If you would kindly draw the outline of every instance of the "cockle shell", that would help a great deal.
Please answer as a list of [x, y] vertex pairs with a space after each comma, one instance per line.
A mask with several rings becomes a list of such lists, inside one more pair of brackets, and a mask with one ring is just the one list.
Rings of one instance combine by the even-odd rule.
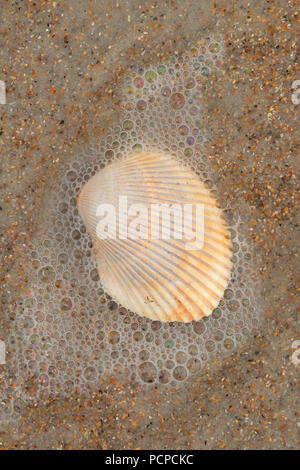
[[[192, 170], [182, 165], [173, 157], [168, 154], [157, 153], [135, 154], [112, 163], [96, 174], [83, 186], [78, 199], [78, 210], [92, 239], [100, 278], [104, 289], [111, 297], [123, 306], [139, 315], [164, 322], [189, 322], [210, 315], [217, 306], [222, 297], [230, 276], [231, 268], [231, 243], [226, 225], [222, 214], [209, 190]], [[168, 219], [158, 218], [149, 220], [153, 204], [177, 205], [176, 207], [190, 207], [183, 204], [203, 207], [203, 243], [190, 243], [183, 230], [182, 238], [174, 236], [174, 232], [180, 219], [176, 219], [174, 214], [170, 216], [171, 236], [162, 237], [161, 231], [156, 232], [156, 239], [153, 234], [162, 227], [151, 226], [151, 223], [165, 225]], [[107, 232], [115, 221], [115, 228], [106, 239], [98, 230], [99, 216], [98, 206], [104, 208], [116, 207], [116, 218], [107, 216]], [[134, 214], [128, 210], [127, 229], [120, 215], [120, 200], [125, 201], [127, 208], [143, 208]], [[191, 230], [196, 224], [196, 212], [194, 208], [184, 219]], [[130, 237], [132, 226], [140, 229], [145, 238]]]

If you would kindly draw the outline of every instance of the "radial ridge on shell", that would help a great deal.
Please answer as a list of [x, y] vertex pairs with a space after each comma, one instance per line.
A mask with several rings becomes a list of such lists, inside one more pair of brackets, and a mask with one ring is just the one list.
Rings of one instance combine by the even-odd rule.
[[[103, 288], [110, 296], [124, 307], [141, 316], [164, 322], [189, 322], [210, 315], [219, 303], [227, 286], [231, 271], [231, 243], [226, 224], [221, 210], [207, 187], [192, 170], [181, 164], [168, 153], [134, 154], [114, 162], [98, 172], [83, 186], [78, 199], [78, 210], [92, 239], [100, 278]], [[108, 229], [113, 228], [106, 236], [99, 229], [99, 221], [110, 207], [115, 209], [106, 220]], [[196, 235], [201, 220], [202, 238], [193, 240], [192, 235]], [[126, 219], [122, 211], [126, 207]]]

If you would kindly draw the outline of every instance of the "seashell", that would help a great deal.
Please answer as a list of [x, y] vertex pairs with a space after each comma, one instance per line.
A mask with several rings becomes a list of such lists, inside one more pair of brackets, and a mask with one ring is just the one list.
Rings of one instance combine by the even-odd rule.
[[221, 211], [209, 190], [192, 170], [182, 165], [173, 157], [166, 153], [132, 154], [126, 158], [113, 162], [93, 176], [83, 187], [78, 198], [78, 210], [92, 239], [101, 283], [108, 294], [123, 306], [139, 315], [163, 322], [189, 322], [210, 315], [217, 306], [228, 283], [232, 266], [231, 259], [231, 243], [226, 225]]

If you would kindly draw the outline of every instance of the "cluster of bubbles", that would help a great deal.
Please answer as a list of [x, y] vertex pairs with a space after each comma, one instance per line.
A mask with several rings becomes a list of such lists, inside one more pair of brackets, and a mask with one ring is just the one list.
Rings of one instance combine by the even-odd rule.
[[169, 151], [185, 164], [189, 165], [206, 183], [218, 199], [205, 153], [206, 138], [201, 127], [200, 82], [216, 72], [222, 63], [222, 45], [212, 40], [204, 47], [194, 48], [188, 55], [174, 58], [173, 62], [145, 69], [133, 66], [125, 80], [124, 93], [124, 115], [119, 126], [110, 130], [97, 146], [89, 149], [62, 170], [60, 179], [49, 200], [47, 217], [49, 225], [44, 231], [48, 236], [33, 241], [31, 253], [31, 284], [26, 295], [15, 306], [15, 311], [8, 312], [9, 320], [14, 323], [13, 333], [7, 339], [7, 365], [18, 378], [31, 378], [41, 397], [96, 388], [105, 373], [124, 374], [145, 383], [179, 383], [196, 373], [214, 358], [220, 358], [236, 349], [237, 345], [251, 337], [259, 322], [259, 311], [252, 281], [252, 256], [242, 230], [243, 224], [237, 216], [226, 209], [226, 200], [220, 201], [229, 226], [233, 247], [233, 268], [231, 280], [219, 305], [208, 318], [187, 324], [152, 321], [138, 316], [119, 305], [104, 292], [99, 279], [91, 240], [79, 215], [76, 205], [79, 192], [87, 181], [110, 162], [133, 152], [149, 150]]

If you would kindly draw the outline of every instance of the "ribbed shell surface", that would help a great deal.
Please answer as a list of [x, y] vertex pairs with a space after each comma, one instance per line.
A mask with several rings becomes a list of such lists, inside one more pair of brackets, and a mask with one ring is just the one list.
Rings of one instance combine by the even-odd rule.
[[[139, 315], [164, 322], [189, 322], [211, 314], [218, 304], [228, 283], [231, 270], [231, 243], [226, 225], [221, 210], [207, 187], [192, 170], [182, 165], [173, 157], [168, 154], [155, 153], [133, 155], [112, 163], [96, 174], [83, 186], [78, 199], [78, 210], [92, 239], [100, 278], [105, 291], [123, 306]], [[115, 208], [115, 214], [110, 221], [116, 226], [114, 237], [101, 238], [96, 231], [100, 218], [97, 214], [98, 206]], [[203, 241], [193, 245], [185, 235], [184, 228], [195, 230], [197, 207], [202, 207]], [[161, 216], [152, 219], [153, 208], [162, 205], [181, 208], [181, 218], [176, 219], [174, 211], [169, 218]], [[130, 234], [142, 227], [143, 238], [131, 237]], [[175, 237], [174, 230], [182, 229], [182, 238]], [[119, 216], [127, 206], [127, 217]], [[180, 220], [185, 222], [185, 227], [177, 224]], [[185, 211], [186, 207], [193, 207], [192, 212]]]

